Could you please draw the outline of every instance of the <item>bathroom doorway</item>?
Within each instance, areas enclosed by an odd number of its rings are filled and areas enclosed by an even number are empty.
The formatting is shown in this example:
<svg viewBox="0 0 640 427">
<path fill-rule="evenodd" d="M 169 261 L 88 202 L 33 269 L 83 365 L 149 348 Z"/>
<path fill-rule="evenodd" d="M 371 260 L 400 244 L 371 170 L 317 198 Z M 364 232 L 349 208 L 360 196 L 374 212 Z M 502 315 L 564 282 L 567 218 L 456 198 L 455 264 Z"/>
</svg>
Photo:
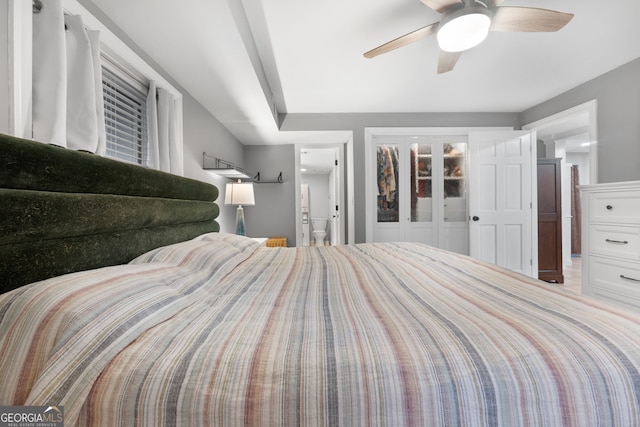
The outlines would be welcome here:
<svg viewBox="0 0 640 427">
<path fill-rule="evenodd" d="M 323 145 L 303 146 L 299 147 L 299 179 L 297 219 L 297 236 L 298 246 L 337 245 L 344 243 L 344 226 L 341 206 L 344 206 L 343 199 L 343 172 L 343 144 L 338 145 Z"/>
</svg>

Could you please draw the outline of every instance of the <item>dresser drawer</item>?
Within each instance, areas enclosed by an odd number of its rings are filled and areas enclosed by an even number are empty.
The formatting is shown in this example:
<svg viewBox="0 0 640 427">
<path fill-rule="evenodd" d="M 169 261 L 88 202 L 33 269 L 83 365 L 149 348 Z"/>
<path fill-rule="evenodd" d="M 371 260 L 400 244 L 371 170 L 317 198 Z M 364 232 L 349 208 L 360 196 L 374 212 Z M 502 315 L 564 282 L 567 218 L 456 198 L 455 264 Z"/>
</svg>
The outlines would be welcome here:
<svg viewBox="0 0 640 427">
<path fill-rule="evenodd" d="M 592 256 L 589 260 L 589 281 L 585 293 L 602 298 L 630 307 L 640 310 L 640 263 L 627 262 Z"/>
<path fill-rule="evenodd" d="M 626 191 L 596 192 L 590 194 L 589 200 L 591 213 L 591 221 L 595 222 L 640 223 L 640 191 L 636 190 Z"/>
<path fill-rule="evenodd" d="M 635 227 L 617 226 L 605 224 L 592 224 L 589 230 L 590 253 L 595 254 L 622 258 L 633 261 L 640 261 L 640 227 Z"/>
</svg>

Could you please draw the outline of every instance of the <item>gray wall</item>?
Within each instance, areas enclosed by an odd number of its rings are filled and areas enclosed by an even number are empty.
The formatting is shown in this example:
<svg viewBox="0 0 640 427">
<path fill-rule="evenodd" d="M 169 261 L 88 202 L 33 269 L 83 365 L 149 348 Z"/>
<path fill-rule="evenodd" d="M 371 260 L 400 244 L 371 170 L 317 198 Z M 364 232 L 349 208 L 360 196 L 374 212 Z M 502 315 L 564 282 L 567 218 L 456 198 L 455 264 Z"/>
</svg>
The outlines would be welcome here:
<svg viewBox="0 0 640 427">
<path fill-rule="evenodd" d="M 278 145 L 274 146 L 244 146 L 245 168 L 255 174 L 259 172 L 262 181 L 271 181 L 276 179 L 279 173 L 283 173 L 283 183 L 272 183 L 254 184 L 255 206 L 244 207 L 245 218 L 247 235 L 251 237 L 267 237 L 280 236 L 287 237 L 288 246 L 296 246 L 295 211 L 295 147 L 291 145 Z"/>
<path fill-rule="evenodd" d="M 244 165 L 244 147 L 225 127 L 188 94 L 184 93 L 183 98 L 183 122 L 184 162 L 184 176 L 211 183 L 217 186 L 220 190 L 218 201 L 220 212 L 218 220 L 222 231 L 235 233 L 235 220 L 236 206 L 225 206 L 223 202 L 226 183 L 230 182 L 228 178 L 221 177 L 211 172 L 202 169 L 203 152 L 233 163 L 241 167 Z"/>
<path fill-rule="evenodd" d="M 329 174 L 302 174 L 301 179 L 301 184 L 309 184 L 309 218 L 329 218 L 330 212 L 329 200 L 330 195 L 329 186 Z"/>
<path fill-rule="evenodd" d="M 521 113 L 518 121 L 523 126 L 594 99 L 597 100 L 598 162 L 598 182 L 611 182 L 640 180 L 640 58 L 633 61 Z"/>
<path fill-rule="evenodd" d="M 366 241 L 365 211 L 366 207 L 365 192 L 365 128 L 370 127 L 508 127 L 518 128 L 518 113 L 373 113 L 369 114 L 288 114 L 284 117 L 281 128 L 282 131 L 344 130 L 353 131 L 354 167 L 355 242 L 347 243 L 359 243 Z M 290 209 L 293 213 L 294 207 L 294 196 L 292 193 Z M 291 233 L 295 235 L 295 224 L 290 224 Z"/>
</svg>

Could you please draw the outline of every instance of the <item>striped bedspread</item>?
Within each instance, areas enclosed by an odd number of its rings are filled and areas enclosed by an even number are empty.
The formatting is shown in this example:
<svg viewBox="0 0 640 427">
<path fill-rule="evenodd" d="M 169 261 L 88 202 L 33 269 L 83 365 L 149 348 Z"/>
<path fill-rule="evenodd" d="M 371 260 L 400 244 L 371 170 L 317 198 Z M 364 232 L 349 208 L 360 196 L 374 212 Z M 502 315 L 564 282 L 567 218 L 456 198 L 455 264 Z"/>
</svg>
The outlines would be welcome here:
<svg viewBox="0 0 640 427">
<path fill-rule="evenodd" d="M 218 233 L 152 251 L 127 265 L 71 274 L 30 285 L 0 296 L 0 405 L 64 405 L 66 425 L 222 426 L 640 426 L 640 317 L 493 266 L 420 244 L 392 243 L 313 248 L 265 248 L 246 238 Z"/>
</svg>

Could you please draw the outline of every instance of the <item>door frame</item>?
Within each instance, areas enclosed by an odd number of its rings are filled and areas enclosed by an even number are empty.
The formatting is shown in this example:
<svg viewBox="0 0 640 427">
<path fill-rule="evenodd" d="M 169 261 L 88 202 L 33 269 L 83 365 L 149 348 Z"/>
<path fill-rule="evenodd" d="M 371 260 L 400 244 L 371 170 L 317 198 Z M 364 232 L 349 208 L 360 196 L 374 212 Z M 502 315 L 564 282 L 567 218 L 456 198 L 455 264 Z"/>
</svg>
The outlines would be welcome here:
<svg viewBox="0 0 640 427">
<path fill-rule="evenodd" d="M 523 126 L 522 130 L 532 130 L 538 132 L 543 132 L 564 123 L 570 122 L 581 116 L 586 115 L 587 123 L 586 127 L 591 143 L 589 146 L 589 180 L 588 184 L 592 185 L 598 183 L 598 139 L 597 116 L 597 100 L 594 99 L 551 115 L 544 118 Z M 563 238 L 563 253 L 570 252 L 570 247 L 567 251 L 566 245 L 571 245 L 570 227 L 568 227 L 569 235 Z M 566 256 L 563 260 L 564 267 L 570 266 L 572 261 L 570 256 L 567 260 Z M 564 139 L 568 135 L 558 135 L 558 140 Z M 566 151 L 563 156 L 563 164 L 566 164 Z M 563 204 L 566 202 L 563 194 Z M 566 211 L 563 215 L 567 215 Z"/>
<path fill-rule="evenodd" d="M 526 125 L 522 126 L 522 130 L 532 130 L 538 132 L 544 131 L 545 129 L 556 125 L 562 122 L 570 120 L 575 117 L 584 114 L 588 114 L 588 124 L 587 124 L 589 135 L 592 143 L 589 147 L 589 184 L 594 184 L 598 183 L 598 170 L 597 166 L 598 142 L 597 115 L 597 100 L 594 99 L 562 111 Z"/>
<path fill-rule="evenodd" d="M 353 193 L 354 191 L 353 158 L 353 139 L 351 136 L 348 141 L 343 143 L 307 143 L 299 142 L 295 144 L 295 171 L 294 180 L 295 190 L 296 246 L 302 246 L 302 232 L 300 224 L 300 220 L 302 213 L 300 200 L 301 196 L 301 188 L 302 180 L 300 168 L 300 156 L 302 148 L 323 149 L 336 149 L 338 156 L 338 170 L 335 174 L 336 181 L 335 188 L 339 193 L 336 198 L 339 205 L 339 231 L 337 234 L 338 244 L 347 244 L 354 243 L 355 238 L 354 201 Z"/>
</svg>

